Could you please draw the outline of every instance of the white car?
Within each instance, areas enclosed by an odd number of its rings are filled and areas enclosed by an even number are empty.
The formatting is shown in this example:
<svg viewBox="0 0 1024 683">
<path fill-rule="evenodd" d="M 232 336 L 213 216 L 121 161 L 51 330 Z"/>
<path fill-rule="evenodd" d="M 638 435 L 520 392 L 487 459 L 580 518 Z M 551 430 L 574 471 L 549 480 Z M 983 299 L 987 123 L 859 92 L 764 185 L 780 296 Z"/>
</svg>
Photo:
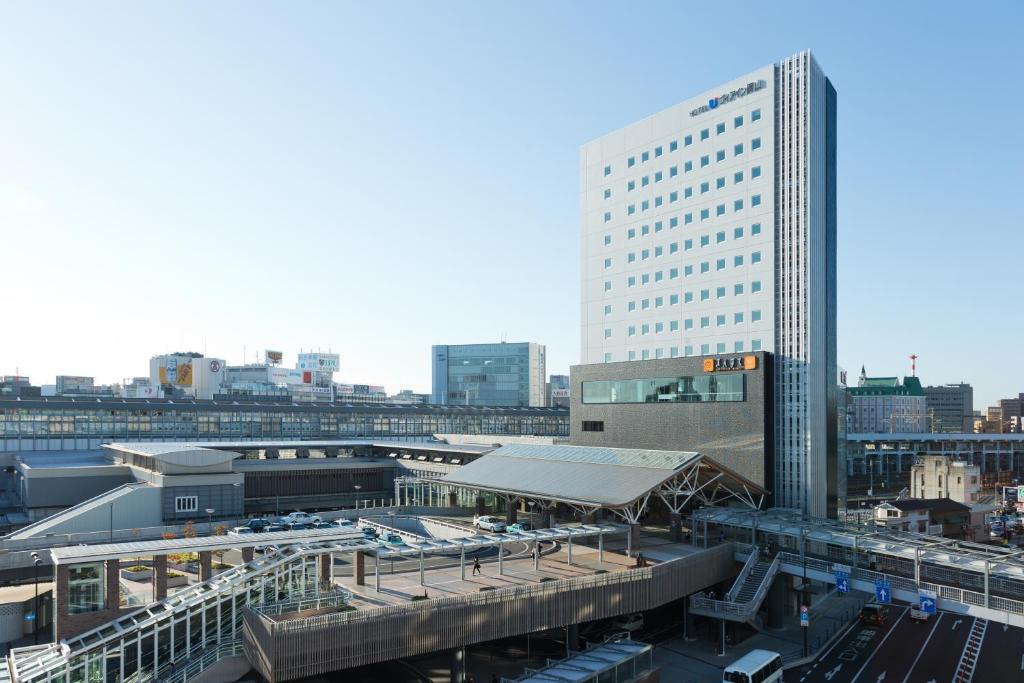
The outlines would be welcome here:
<svg viewBox="0 0 1024 683">
<path fill-rule="evenodd" d="M 499 518 L 492 516 L 480 516 L 474 518 L 474 526 L 479 529 L 486 531 L 497 532 L 504 532 L 506 528 L 506 523 Z"/>
<path fill-rule="evenodd" d="M 231 529 L 227 534 L 237 536 L 246 535 L 250 535 L 254 533 L 250 527 L 246 526 L 239 526 Z"/>
<path fill-rule="evenodd" d="M 301 524 L 307 524 L 311 525 L 322 521 L 321 517 L 317 515 L 312 515 L 302 511 L 295 511 L 281 518 L 281 523 L 290 525 Z"/>
</svg>

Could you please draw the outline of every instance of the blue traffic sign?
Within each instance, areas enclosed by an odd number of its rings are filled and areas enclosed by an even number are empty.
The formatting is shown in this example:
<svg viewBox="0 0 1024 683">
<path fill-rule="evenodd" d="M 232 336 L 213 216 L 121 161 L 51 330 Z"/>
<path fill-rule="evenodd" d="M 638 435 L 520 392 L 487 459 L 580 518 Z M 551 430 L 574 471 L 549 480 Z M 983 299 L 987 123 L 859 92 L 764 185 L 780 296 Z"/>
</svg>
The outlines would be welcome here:
<svg viewBox="0 0 1024 683">
<path fill-rule="evenodd" d="M 842 573 L 836 572 L 836 588 L 837 592 L 842 593 L 849 593 L 849 577 Z"/>
<path fill-rule="evenodd" d="M 27 621 L 33 621 L 37 618 L 36 617 L 35 613 L 31 612 L 24 614 L 24 619 Z"/>
<path fill-rule="evenodd" d="M 800 627 L 809 627 L 809 607 L 806 605 L 801 605 L 799 614 L 800 622 Z"/>
<path fill-rule="evenodd" d="M 889 585 L 878 581 L 875 586 L 875 593 L 876 601 L 880 604 L 891 604 L 891 589 Z"/>
<path fill-rule="evenodd" d="M 937 601 L 937 592 L 924 589 L 920 589 L 919 594 L 920 610 L 925 613 L 930 614 L 935 614 Z"/>
</svg>

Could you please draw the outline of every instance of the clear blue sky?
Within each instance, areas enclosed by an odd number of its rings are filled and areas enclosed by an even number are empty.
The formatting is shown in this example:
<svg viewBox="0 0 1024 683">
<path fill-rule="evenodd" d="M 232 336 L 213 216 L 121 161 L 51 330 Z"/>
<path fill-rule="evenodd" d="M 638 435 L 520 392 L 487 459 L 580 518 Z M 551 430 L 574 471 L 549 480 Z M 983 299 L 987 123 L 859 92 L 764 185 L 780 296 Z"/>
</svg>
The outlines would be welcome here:
<svg viewBox="0 0 1024 683">
<path fill-rule="evenodd" d="M 0 305 L 0 373 L 22 372 L 43 384 L 62 374 L 94 374 L 103 382 L 146 373 L 151 354 L 190 348 L 240 362 L 243 349 L 281 348 L 291 363 L 300 347 L 330 347 L 343 355 L 340 379 L 427 391 L 430 381 L 430 344 L 531 339 L 548 345 L 548 372 L 563 372 L 578 359 L 578 156 L 580 144 L 800 49 L 812 48 L 839 92 L 839 360 L 854 376 L 863 362 L 876 375 L 908 372 L 911 352 L 926 383 L 966 380 L 976 385 L 976 408 L 1024 389 L 1018 352 L 1024 332 L 1021 311 L 1022 60 L 1022 3 L 889 3 L 866 3 L 558 3 L 7 3 L 0 7 Z"/>
</svg>

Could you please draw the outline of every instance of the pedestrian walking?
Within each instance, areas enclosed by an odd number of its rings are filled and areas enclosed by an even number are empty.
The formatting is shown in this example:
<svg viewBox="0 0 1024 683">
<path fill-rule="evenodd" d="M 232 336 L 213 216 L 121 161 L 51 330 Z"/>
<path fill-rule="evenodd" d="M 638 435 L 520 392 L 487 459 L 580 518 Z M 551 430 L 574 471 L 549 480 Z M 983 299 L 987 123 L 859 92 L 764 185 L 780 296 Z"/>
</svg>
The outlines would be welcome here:
<svg viewBox="0 0 1024 683">
<path fill-rule="evenodd" d="M 472 571 L 472 575 L 474 576 L 478 575 L 482 575 L 481 564 L 479 558 L 475 556 Z"/>
</svg>

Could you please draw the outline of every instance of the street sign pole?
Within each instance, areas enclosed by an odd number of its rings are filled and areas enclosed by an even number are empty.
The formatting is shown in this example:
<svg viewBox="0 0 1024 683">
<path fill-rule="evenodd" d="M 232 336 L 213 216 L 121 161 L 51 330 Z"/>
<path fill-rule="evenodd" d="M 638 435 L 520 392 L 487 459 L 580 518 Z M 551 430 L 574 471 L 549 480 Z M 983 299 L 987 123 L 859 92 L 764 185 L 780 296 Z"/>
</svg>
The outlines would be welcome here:
<svg viewBox="0 0 1024 683">
<path fill-rule="evenodd" d="M 809 618 L 809 606 L 803 603 L 800 607 L 800 626 L 802 627 L 803 637 L 803 656 L 808 657 L 808 635 L 810 619 Z"/>
</svg>

